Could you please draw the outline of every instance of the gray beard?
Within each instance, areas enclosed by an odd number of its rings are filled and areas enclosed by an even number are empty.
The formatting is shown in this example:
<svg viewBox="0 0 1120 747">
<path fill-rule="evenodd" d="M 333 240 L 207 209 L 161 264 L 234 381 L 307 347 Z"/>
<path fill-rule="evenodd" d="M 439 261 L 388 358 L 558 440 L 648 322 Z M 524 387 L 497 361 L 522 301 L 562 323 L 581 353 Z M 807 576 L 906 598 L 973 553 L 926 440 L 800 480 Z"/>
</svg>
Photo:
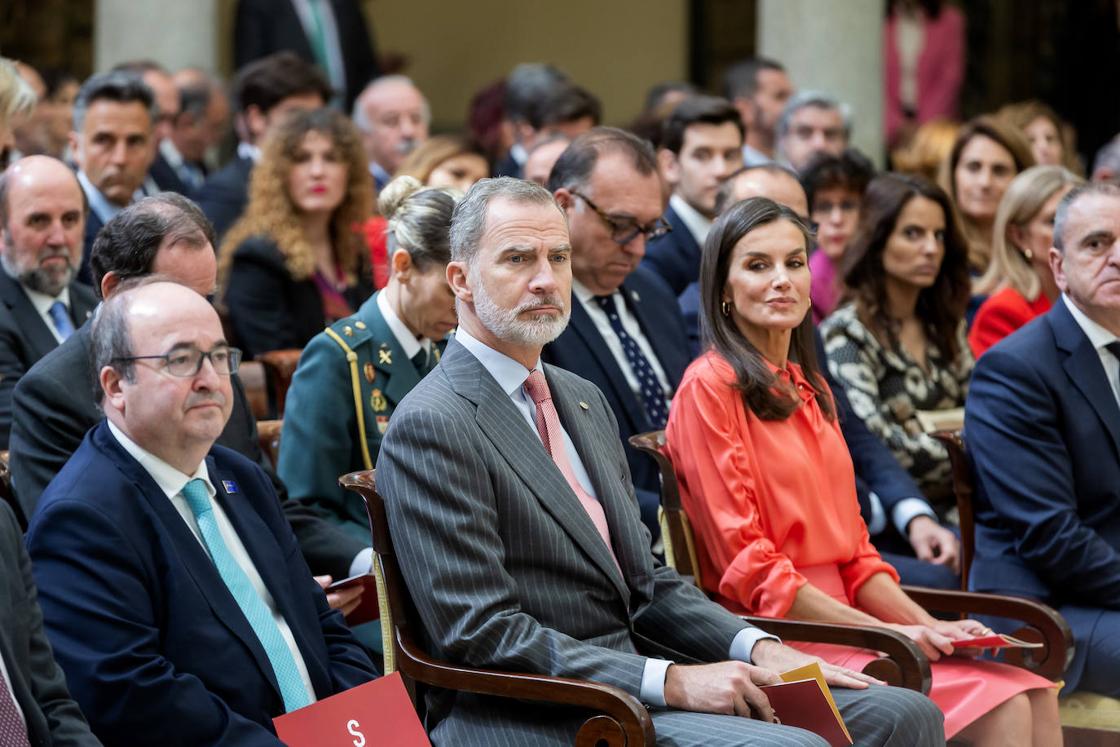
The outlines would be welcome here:
<svg viewBox="0 0 1120 747">
<path fill-rule="evenodd" d="M 507 309 L 497 306 L 484 289 L 480 278 L 476 276 L 472 281 L 474 300 L 474 310 L 479 320 L 495 337 L 521 346 L 542 347 L 559 337 L 566 327 L 570 316 L 570 308 L 560 318 L 524 320 L 519 318 L 519 314 L 533 306 L 524 306 L 513 309 Z"/>
<path fill-rule="evenodd" d="M 48 272 L 39 267 L 26 270 L 16 266 L 10 259 L 11 247 L 9 243 L 7 252 L 0 254 L 0 264 L 7 274 L 31 290 L 53 297 L 58 296 L 64 288 L 68 286 L 74 275 L 74 269 L 72 264 L 68 266 L 68 270 L 60 278 L 55 278 Z"/>
</svg>

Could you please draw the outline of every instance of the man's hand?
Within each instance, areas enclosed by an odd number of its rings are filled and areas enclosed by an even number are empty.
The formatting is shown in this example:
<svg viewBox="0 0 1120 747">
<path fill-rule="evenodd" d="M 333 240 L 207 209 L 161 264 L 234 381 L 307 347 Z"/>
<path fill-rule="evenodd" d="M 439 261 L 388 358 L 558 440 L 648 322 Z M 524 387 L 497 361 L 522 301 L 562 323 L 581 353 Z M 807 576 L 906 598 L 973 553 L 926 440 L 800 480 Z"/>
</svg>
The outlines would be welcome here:
<svg viewBox="0 0 1120 747">
<path fill-rule="evenodd" d="M 865 674 L 831 664 L 770 639 L 764 639 L 756 642 L 751 652 L 751 659 L 758 665 L 777 672 L 785 672 L 814 662 L 818 663 L 829 685 L 854 689 L 865 689 L 871 684 L 886 685 L 887 683 Z"/>
<path fill-rule="evenodd" d="M 355 610 L 360 603 L 364 588 L 360 583 L 349 588 L 330 592 L 326 595 L 329 606 L 333 609 L 339 610 L 345 617 Z M 325 590 L 332 582 L 332 577 L 328 575 L 314 577 L 315 581 Z"/>
<path fill-rule="evenodd" d="M 959 573 L 959 541 L 956 535 L 950 530 L 941 526 L 934 518 L 927 515 L 920 515 L 911 520 L 908 526 L 909 541 L 919 559 L 930 563 L 949 566 L 955 573 Z"/>
<path fill-rule="evenodd" d="M 726 661 L 712 664 L 690 666 L 674 664 L 667 669 L 664 688 L 666 704 L 670 707 L 688 711 L 744 716 L 767 722 L 775 722 L 774 713 L 765 694 L 759 689 L 759 685 L 769 685 L 781 682 L 780 678 L 772 671 L 738 661 Z"/>
</svg>

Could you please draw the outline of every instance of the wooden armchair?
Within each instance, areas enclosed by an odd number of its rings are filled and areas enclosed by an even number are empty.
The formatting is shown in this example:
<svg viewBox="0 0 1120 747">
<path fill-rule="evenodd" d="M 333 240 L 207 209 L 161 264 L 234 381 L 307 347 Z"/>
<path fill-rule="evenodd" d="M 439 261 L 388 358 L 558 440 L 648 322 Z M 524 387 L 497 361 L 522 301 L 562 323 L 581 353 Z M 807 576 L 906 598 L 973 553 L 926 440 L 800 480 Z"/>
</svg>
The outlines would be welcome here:
<svg viewBox="0 0 1120 747">
<path fill-rule="evenodd" d="M 1086 693 L 1076 693 L 1062 697 L 1061 716 L 1067 744 L 1090 745 L 1115 744 L 1116 735 L 1108 732 L 1120 731 L 1120 700 Z M 945 445 L 952 465 L 952 482 L 960 519 L 961 541 L 961 570 L 962 586 L 966 588 L 975 548 L 975 517 L 973 508 L 974 476 L 961 430 L 933 432 L 932 436 Z M 1050 671 L 1051 666 L 1047 661 L 1033 667 L 1031 662 L 1023 662 L 1008 655 L 1008 660 L 1043 673 L 1043 665 Z M 978 614 L 1003 615 L 999 612 L 990 612 L 977 609 Z M 1058 614 L 1047 606 L 1031 602 L 1032 604 Z M 1065 668 L 1065 663 L 1053 679 L 1057 679 Z M 1022 637 L 1023 631 L 1016 631 L 1015 636 Z M 1062 620 L 1067 636 L 1070 631 Z M 1071 637 L 1070 654 L 1072 655 L 1072 641 Z"/>
<path fill-rule="evenodd" d="M 287 392 L 302 352 L 302 349 L 282 349 L 269 351 L 257 355 L 255 359 L 264 365 L 268 385 L 269 401 L 276 418 L 283 418 Z"/>
<path fill-rule="evenodd" d="M 1072 655 L 1072 637 L 1068 625 L 1056 611 L 1044 605 L 1020 598 L 962 592 L 947 592 L 916 587 L 904 587 L 905 591 L 919 604 L 930 611 L 963 616 L 969 614 L 989 614 L 1023 621 L 1026 625 L 1015 633 L 1018 637 L 1043 643 L 1042 649 L 1012 651 L 1026 653 L 1011 661 L 1050 679 L 1059 679 Z M 658 463 L 661 483 L 661 507 L 662 535 L 666 550 L 666 559 L 683 574 L 697 578 L 695 538 L 681 505 L 675 470 L 662 450 L 665 444 L 664 430 L 631 436 L 630 444 L 652 457 Z M 916 675 L 904 673 L 901 681 L 880 677 L 892 683 L 907 686 L 916 679 Z M 767 628 L 773 622 L 766 618 L 747 618 L 760 627 Z M 928 661 L 918 650 L 917 654 L 928 679 Z M 863 647 L 890 653 L 888 649 L 864 643 Z"/>
<path fill-rule="evenodd" d="M 655 744 L 654 728 L 648 712 L 638 700 L 619 688 L 609 685 L 564 678 L 467 668 L 434 659 L 419 646 L 416 613 L 396 560 L 382 497 L 376 491 L 374 470 L 343 475 L 339 481 L 342 486 L 358 494 L 365 503 L 369 518 L 375 556 L 374 571 L 378 581 L 378 598 L 381 614 L 386 674 L 397 669 L 409 681 L 434 687 L 519 700 L 526 700 L 578 707 L 597 712 L 582 724 L 575 741 L 577 747 L 631 747 Z"/>
<path fill-rule="evenodd" d="M 283 420 L 261 420 L 257 422 L 258 440 L 260 447 L 274 469 L 278 467 L 278 458 Z"/>
<path fill-rule="evenodd" d="M 258 361 L 241 361 L 237 375 L 244 389 L 250 409 L 255 419 L 260 421 L 270 418 L 270 411 L 267 381 L 264 365 Z"/>
</svg>

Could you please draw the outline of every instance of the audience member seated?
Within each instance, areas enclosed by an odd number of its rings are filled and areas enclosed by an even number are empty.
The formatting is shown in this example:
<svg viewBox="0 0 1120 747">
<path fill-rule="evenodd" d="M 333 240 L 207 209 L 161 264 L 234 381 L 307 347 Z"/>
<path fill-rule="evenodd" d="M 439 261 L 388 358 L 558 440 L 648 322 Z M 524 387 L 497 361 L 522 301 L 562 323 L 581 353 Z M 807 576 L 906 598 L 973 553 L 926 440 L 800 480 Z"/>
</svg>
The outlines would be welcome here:
<svg viewBox="0 0 1120 747">
<path fill-rule="evenodd" d="M 1091 178 L 1092 182 L 1106 182 L 1120 185 L 1120 134 L 1111 140 L 1099 149 L 1094 158 Z"/>
<path fill-rule="evenodd" d="M 83 437 L 102 417 L 91 386 L 83 385 L 96 379 L 91 356 L 90 323 L 86 323 L 61 345 L 38 362 L 20 381 L 13 396 L 13 420 L 10 457 L 14 494 L 29 519 L 46 487 L 80 445 Z M 140 201 L 106 224 L 95 245 L 91 264 L 101 297 L 110 299 L 121 281 L 153 274 L 183 283 L 201 294 L 212 294 L 217 279 L 211 227 L 194 203 L 170 192 Z M 344 579 L 358 554 L 369 553 L 369 541 L 358 541 L 341 532 L 324 519 L 322 511 L 284 499 L 283 509 L 296 534 L 308 564 L 317 572 Z M 259 445 L 255 423 L 240 379 L 232 376 L 232 415 L 217 442 L 262 465 L 267 464 Z M 349 595 L 332 595 L 340 608 L 355 601 Z M 277 483 L 276 490 L 284 497 L 283 485 Z"/>
<path fill-rule="evenodd" d="M 22 155 L 46 155 L 65 160 L 72 120 L 72 109 L 81 81 L 72 74 L 59 68 L 43 69 L 41 76 L 43 83 L 42 93 L 29 115 L 19 117 L 20 122 L 14 134 L 17 147 Z"/>
<path fill-rule="evenodd" d="M 496 93 L 500 87 L 496 85 L 479 92 L 472 101 L 472 131 L 482 143 L 493 139 L 496 149 L 507 139 L 512 141 L 506 150 L 497 150 L 494 171 L 496 175 L 521 177 L 523 165 L 527 156 L 527 148 L 532 146 L 537 134 L 529 121 L 532 109 L 557 90 L 572 83 L 567 74 L 552 65 L 540 63 L 524 63 L 516 66 L 506 78 L 501 88 L 502 96 L 502 117 L 500 126 L 494 127 L 491 117 L 491 131 L 497 130 L 496 136 L 488 136 L 476 130 L 475 117 L 482 118 L 481 106 L 486 102 L 491 91 Z"/>
<path fill-rule="evenodd" d="M 377 460 L 377 483 L 385 499 L 400 566 L 435 657 L 470 666 L 585 679 L 618 687 L 647 705 L 660 741 L 678 745 L 766 743 L 821 744 L 816 737 L 776 723 L 755 685 L 777 681 L 773 673 L 812 661 L 710 602 L 700 590 L 652 558 L 648 534 L 641 525 L 617 425 L 603 394 L 591 383 L 540 360 L 541 347 L 563 332 L 570 306 L 569 232 L 551 193 L 533 183 L 509 179 L 479 181 L 454 210 L 448 278 L 457 298 L 460 326 L 436 370 L 419 383 L 394 414 Z M 427 708 L 433 744 L 569 744 L 584 717 L 568 709 L 506 702 L 474 694 L 428 691 Z M 927 745 L 944 741 L 938 712 L 920 693 L 887 687 L 863 688 L 869 677 L 825 664 L 823 670 L 852 734 L 863 744 Z"/>
<path fill-rule="evenodd" d="M 388 75 L 371 81 L 355 101 L 351 118 L 360 132 L 369 170 L 378 191 L 384 189 L 407 157 L 428 139 L 431 114 L 427 100 L 411 80 L 403 75 Z"/>
<path fill-rule="evenodd" d="M 998 341 L 1049 310 L 1060 293 L 1050 268 L 1049 252 L 1053 242 L 1053 225 L 1058 203 L 1073 188 L 1084 181 L 1061 166 L 1034 166 L 1017 175 L 1006 191 L 996 214 L 991 262 L 986 273 L 974 282 L 972 293 L 988 297 L 979 309 L 967 336 L 973 355 L 977 358 Z"/>
<path fill-rule="evenodd" d="M 405 158 L 396 171 L 397 175 L 411 176 L 425 186 L 440 188 L 451 188 L 464 193 L 476 182 L 489 175 L 489 167 L 483 152 L 464 137 L 452 135 L 437 135 L 420 144 Z"/>
<path fill-rule="evenodd" d="M 195 196 L 220 241 L 244 211 L 248 198 L 250 174 L 260 155 L 259 145 L 272 127 L 294 111 L 316 109 L 326 104 L 331 95 L 331 89 L 319 71 L 290 52 L 279 52 L 251 63 L 239 71 L 233 85 L 233 99 L 236 105 L 236 129 L 240 138 L 236 158 L 207 179 Z"/>
<path fill-rule="evenodd" d="M 160 143 L 160 152 L 174 169 L 191 194 L 197 193 L 210 173 L 206 160 L 208 152 L 217 145 L 225 135 L 229 116 L 229 103 L 224 91 L 218 81 L 204 71 L 197 68 L 187 68 L 176 73 L 173 79 L 180 101 L 179 112 L 171 124 L 169 136 Z"/>
<path fill-rule="evenodd" d="M 706 96 L 699 96 L 684 100 L 665 121 L 658 157 L 661 174 L 673 190 L 664 216 L 672 231 L 650 242 L 644 263 L 667 283 L 675 295 L 679 295 L 697 278 L 702 245 L 716 212 L 715 201 L 720 184 L 742 166 L 743 126 L 738 112 L 727 100 Z"/>
<path fill-rule="evenodd" d="M 43 495 L 26 536 L 47 632 L 75 698 L 90 719 L 92 729 L 106 745 L 133 745 L 138 739 L 196 745 L 279 745 L 271 719 L 373 679 L 374 667 L 310 574 L 267 475 L 246 457 L 214 444 L 230 416 L 233 402 L 232 378 L 242 353 L 225 342 L 217 313 L 205 299 L 186 286 L 149 277 L 117 290 L 94 317 L 91 339 L 106 418 L 93 429 Z"/>
<path fill-rule="evenodd" d="M 701 93 L 692 83 L 681 81 L 662 81 L 653 85 L 647 90 L 643 107 L 639 114 L 627 128 L 632 133 L 650 142 L 656 150 L 660 141 L 662 124 L 665 118 L 685 99 Z"/>
<path fill-rule="evenodd" d="M 32 111 L 36 106 L 36 95 L 29 85 L 20 78 L 15 62 L 0 56 L 0 173 L 7 167 L 15 149 L 15 145 L 12 127 L 16 118 Z"/>
<path fill-rule="evenodd" d="M 1018 132 L 991 116 L 973 118 L 961 127 L 947 159 L 943 162 L 938 183 L 950 197 L 960 220 L 960 226 L 968 247 L 969 268 L 976 275 L 984 274 L 990 262 L 996 212 L 1003 195 L 1011 181 L 1018 173 L 1035 164 L 1028 145 Z"/>
<path fill-rule="evenodd" d="M 37 361 L 64 341 L 92 312 L 98 301 L 92 289 L 74 280 L 81 259 L 85 208 L 81 189 L 72 171 L 61 162 L 48 156 L 27 156 L 0 175 L 0 304 L 6 313 L 0 314 L 0 449 L 7 449 L 12 418 L 11 401 L 13 389 L 24 373 Z"/>
<path fill-rule="evenodd" d="M 627 443 L 630 436 L 664 428 L 668 417 L 668 404 L 691 357 L 682 319 L 672 292 L 657 275 L 639 265 L 648 239 L 668 230 L 662 217 L 662 188 L 653 147 L 630 133 L 611 128 L 598 128 L 578 138 L 568 147 L 553 169 L 549 186 L 567 217 L 571 243 L 572 298 L 570 323 L 561 335 L 542 349 L 542 361 L 573 372 L 598 386 L 615 416 L 644 522 L 654 538 L 658 537 L 659 477 L 654 462 Z"/>
<path fill-rule="evenodd" d="M 835 310 L 842 292 L 842 284 L 837 275 L 837 267 L 841 262 L 858 225 L 864 190 L 875 173 L 871 163 L 857 151 L 849 149 L 837 156 L 826 153 L 819 154 L 811 160 L 801 179 L 810 207 L 810 217 L 816 232 L 816 247 L 809 260 L 812 282 L 811 298 L 813 320 L 818 323 Z"/>
<path fill-rule="evenodd" d="M 180 111 L 181 102 L 179 92 L 170 73 L 161 65 L 153 60 L 142 59 L 123 62 L 113 67 L 112 72 L 127 73 L 139 79 L 151 89 L 155 106 L 153 135 L 151 144 L 154 150 L 152 162 L 141 189 L 148 195 L 161 191 L 171 191 L 186 195 L 190 191 L 181 176 L 168 160 L 164 152 L 164 144 L 171 133 L 174 122 Z"/>
<path fill-rule="evenodd" d="M 388 241 L 392 270 L 387 286 L 364 303 L 355 315 L 344 318 L 311 339 L 301 358 L 288 392 L 277 470 L 292 499 L 317 504 L 354 539 L 369 542 L 369 523 L 362 499 L 338 486 L 338 476 L 357 470 L 372 469 L 392 414 L 406 394 L 438 363 L 447 335 L 457 324 L 453 297 L 447 284 L 448 234 L 455 197 L 445 189 L 423 188 L 415 179 L 405 176 L 392 181 L 380 197 L 380 210 L 388 219 Z M 370 558 L 356 558 L 351 574 L 369 572 Z"/>
<path fill-rule="evenodd" d="M 1075 148 L 1070 138 L 1071 130 L 1052 108 L 1037 99 L 1006 105 L 997 112 L 996 116 L 1010 126 L 1016 129 L 1027 141 L 1036 164 L 1062 166 L 1075 173 L 1084 173 Z"/>
<path fill-rule="evenodd" d="M 264 146 L 259 164 L 254 168 L 246 212 L 223 241 L 219 259 L 221 295 L 238 342 L 249 356 L 276 349 L 301 348 L 326 325 L 348 316 L 373 292 L 366 260 L 356 228 L 372 213 L 373 188 L 356 128 L 340 112 L 327 108 L 292 113 L 272 131 Z"/>
<path fill-rule="evenodd" d="M 839 155 L 848 147 L 852 126 L 850 107 L 830 95 L 819 91 L 802 91 L 790 98 L 782 112 L 777 125 L 777 150 L 781 161 L 799 173 L 803 173 L 813 157 L 819 153 Z"/>
<path fill-rule="evenodd" d="M 921 176 L 936 183 L 943 163 L 950 153 L 960 127 L 959 123 L 950 120 L 938 119 L 922 124 L 914 134 L 890 152 L 891 170 L 904 175 Z"/>
<path fill-rule="evenodd" d="M 743 161 L 746 166 L 760 165 L 776 160 L 777 125 L 783 111 L 794 90 L 785 68 L 779 62 L 763 57 L 754 57 L 736 63 L 728 67 L 723 76 L 723 95 L 739 111 L 745 131 L 745 139 L 743 147 Z"/>
<path fill-rule="evenodd" d="M 1075 644 L 1073 660 L 1065 674 L 1066 691 L 1083 690 L 1120 698 L 1120 445 L 1120 244 L 1120 189 L 1113 185 L 1078 186 L 1059 203 L 1053 233 L 1055 246 L 1049 253 L 1054 277 L 1063 294 L 1048 313 L 991 348 L 977 363 L 966 409 L 966 436 L 976 473 L 976 554 L 969 577 L 973 589 L 1040 599 L 1057 608 L 1073 629 Z"/>
<path fill-rule="evenodd" d="M 1054 684 L 1023 669 L 953 656 L 952 643 L 989 632 L 978 621 L 937 621 L 909 598 L 898 585 L 898 575 L 872 547 L 856 501 L 853 469 L 825 380 L 818 374 L 809 309 L 808 230 L 792 210 L 761 197 L 736 204 L 717 221 L 705 249 L 700 281 L 709 351 L 689 367 L 673 405 L 667 432 L 667 450 L 678 472 L 683 504 L 699 537 L 701 583 L 731 608 L 764 615 L 887 627 L 911 637 L 934 663 L 931 697 L 945 713 L 947 737 L 961 736 L 978 745 L 1061 744 Z M 863 666 L 875 653 L 820 644 L 800 645 L 836 664 Z"/>
<path fill-rule="evenodd" d="M 78 168 L 78 178 L 90 209 L 85 224 L 84 249 L 77 280 L 88 284 L 93 283 L 88 261 L 98 230 L 111 218 L 133 202 L 143 184 L 154 156 L 153 140 L 156 111 L 152 90 L 136 76 L 121 72 L 94 75 L 82 85 L 73 109 L 73 130 L 70 136 L 71 154 Z"/>
<path fill-rule="evenodd" d="M 561 155 L 571 142 L 570 138 L 560 133 L 555 133 L 537 142 L 527 153 L 527 157 L 523 169 L 523 178 L 543 186 L 547 187 L 551 170 Z"/>
<path fill-rule="evenodd" d="M 966 247 L 958 231 L 948 198 L 938 187 L 922 179 L 887 174 L 874 178 L 865 193 L 863 215 L 844 264 L 844 279 L 854 298 L 821 324 L 831 375 L 844 387 L 857 416 L 885 442 L 900 463 L 906 468 L 943 519 L 954 504 L 948 457 L 944 446 L 925 432 L 918 413 L 963 407 L 973 360 L 964 334 L 963 315 L 969 292 Z"/>
</svg>

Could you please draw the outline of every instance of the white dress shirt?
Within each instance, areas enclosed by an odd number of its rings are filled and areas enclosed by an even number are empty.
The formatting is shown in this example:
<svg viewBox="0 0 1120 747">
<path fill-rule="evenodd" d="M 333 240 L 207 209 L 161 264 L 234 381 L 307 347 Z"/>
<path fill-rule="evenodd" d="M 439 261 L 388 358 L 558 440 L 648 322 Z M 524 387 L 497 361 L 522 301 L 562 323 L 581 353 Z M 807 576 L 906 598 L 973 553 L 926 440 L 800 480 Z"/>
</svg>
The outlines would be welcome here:
<svg viewBox="0 0 1120 747">
<path fill-rule="evenodd" d="M 670 206 L 682 221 L 698 245 L 702 248 L 713 222 L 712 220 L 703 215 L 677 194 L 672 194 L 669 202 Z"/>
<path fill-rule="evenodd" d="M 621 341 L 611 326 L 608 316 L 594 299 L 594 294 L 581 283 L 573 278 L 572 285 L 572 294 L 582 305 L 606 344 L 631 389 L 641 402 L 641 387 L 638 379 L 631 367 L 627 358 Z M 612 294 L 622 327 L 630 337 L 634 339 L 639 348 L 648 361 L 667 400 L 671 393 L 668 379 L 649 341 L 642 330 L 639 322 L 629 309 L 624 296 L 624 291 L 620 288 Z"/>
<path fill-rule="evenodd" d="M 432 342 L 426 338 L 418 338 L 398 316 L 389 303 L 387 294 L 383 291 L 378 293 L 376 303 L 387 325 L 405 354 L 410 360 L 423 349 L 430 360 Z"/>
<path fill-rule="evenodd" d="M 302 682 L 312 703 L 316 700 L 315 692 L 304 660 L 288 624 L 279 611 L 274 600 L 219 501 L 215 500 L 216 490 L 210 480 L 205 459 L 200 463 L 193 475 L 186 475 L 135 443 L 109 420 L 109 430 L 120 444 L 141 466 L 152 478 L 167 497 L 209 557 L 194 515 L 181 491 L 191 479 L 197 478 L 203 480 L 210 498 L 216 524 L 223 539 L 232 556 L 245 573 L 254 589 L 268 607 L 284 641 L 291 652 Z"/>
<path fill-rule="evenodd" d="M 535 405 L 525 391 L 523 384 L 531 372 L 518 362 L 495 350 L 473 337 L 464 327 L 459 326 L 455 339 L 474 355 L 511 399 L 531 427 L 532 431 L 540 437 L 535 421 Z M 674 662 L 663 659 L 646 658 L 639 695 L 641 701 L 653 706 L 665 707 L 664 684 L 667 670 Z M 728 658 L 748 662 L 755 642 L 764 639 L 780 639 L 750 626 L 737 633 L 730 646 Z M 581 486 L 591 497 L 598 499 L 582 461 L 562 423 L 561 430 L 566 451 L 574 473 Z M 540 368 L 539 358 L 532 371 Z"/>
<path fill-rule="evenodd" d="M 31 289 L 21 283 L 21 287 L 55 339 L 60 345 L 63 340 L 49 311 L 53 304 L 58 301 L 62 301 L 69 315 L 70 311 L 70 299 L 68 287 L 64 287 L 56 298 Z M 73 324 L 75 329 L 81 324 Z"/>
<path fill-rule="evenodd" d="M 1114 334 L 1090 318 L 1067 297 L 1064 293 L 1062 299 L 1076 322 L 1086 335 L 1096 350 L 1102 364 L 1105 374 L 1118 406 L 1120 406 L 1120 360 L 1107 349 L 1107 345 L 1120 339 Z"/>
</svg>

